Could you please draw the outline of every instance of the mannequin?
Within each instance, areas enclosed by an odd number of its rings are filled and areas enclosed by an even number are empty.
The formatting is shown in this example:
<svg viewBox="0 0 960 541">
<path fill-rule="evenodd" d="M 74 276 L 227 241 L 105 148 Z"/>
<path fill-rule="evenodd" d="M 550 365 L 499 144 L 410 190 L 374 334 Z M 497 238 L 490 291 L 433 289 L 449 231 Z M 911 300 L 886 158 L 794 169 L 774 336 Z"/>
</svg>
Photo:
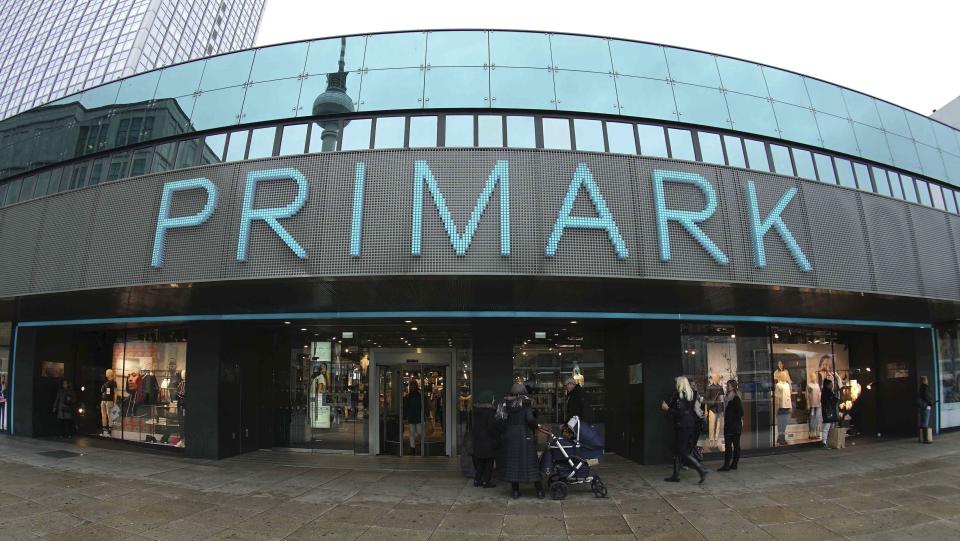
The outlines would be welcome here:
<svg viewBox="0 0 960 541">
<path fill-rule="evenodd" d="M 706 392 L 706 400 L 708 419 L 708 440 L 719 449 L 723 434 L 724 412 L 724 390 L 721 384 L 722 378 L 720 374 L 711 373 L 709 377 L 709 382 Z"/>
<path fill-rule="evenodd" d="M 778 361 L 778 367 L 774 374 L 774 381 L 777 382 L 781 381 L 782 376 L 786 379 L 782 380 L 791 385 L 792 381 L 789 372 L 785 369 L 783 361 Z"/>
<path fill-rule="evenodd" d="M 790 413 L 792 409 L 791 392 L 791 388 L 786 371 L 778 371 L 776 376 L 778 380 L 775 386 L 774 397 L 774 404 L 777 414 L 777 445 L 787 445 L 785 434 Z"/>
<path fill-rule="evenodd" d="M 816 439 L 820 434 L 821 424 L 822 420 L 821 415 L 821 391 L 817 379 L 817 373 L 811 372 L 808 377 L 807 389 L 806 390 L 809 409 L 809 419 L 808 426 L 811 439 Z"/>
<path fill-rule="evenodd" d="M 111 369 L 107 369 L 105 372 L 106 381 L 102 384 L 100 392 L 100 409 L 101 415 L 102 435 L 112 435 L 112 428 L 110 422 L 110 411 L 114 406 L 118 399 L 117 390 L 117 385 L 115 379 L 115 372 Z"/>
<path fill-rule="evenodd" d="M 180 441 L 175 445 L 178 447 L 185 447 L 186 422 L 185 401 L 185 389 L 186 371 L 184 368 L 180 373 L 181 378 L 178 384 L 176 393 L 178 414 L 181 420 L 180 426 L 181 434 Z"/>
</svg>

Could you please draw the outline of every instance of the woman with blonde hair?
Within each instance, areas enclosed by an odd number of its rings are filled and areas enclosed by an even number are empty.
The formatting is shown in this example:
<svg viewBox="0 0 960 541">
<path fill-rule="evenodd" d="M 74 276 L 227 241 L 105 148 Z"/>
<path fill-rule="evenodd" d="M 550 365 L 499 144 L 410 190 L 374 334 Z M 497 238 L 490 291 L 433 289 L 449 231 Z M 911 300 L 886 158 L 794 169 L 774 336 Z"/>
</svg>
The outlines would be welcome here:
<svg viewBox="0 0 960 541">
<path fill-rule="evenodd" d="M 663 401 L 660 408 L 671 415 L 674 421 L 674 451 L 673 474 L 664 480 L 668 482 L 679 482 L 679 468 L 682 461 L 697 471 L 701 477 L 699 483 L 703 483 L 708 472 L 704 466 L 693 456 L 694 435 L 698 429 L 697 414 L 694 412 L 696 397 L 688 379 L 682 375 L 674 379 L 676 392 L 669 402 Z"/>
</svg>

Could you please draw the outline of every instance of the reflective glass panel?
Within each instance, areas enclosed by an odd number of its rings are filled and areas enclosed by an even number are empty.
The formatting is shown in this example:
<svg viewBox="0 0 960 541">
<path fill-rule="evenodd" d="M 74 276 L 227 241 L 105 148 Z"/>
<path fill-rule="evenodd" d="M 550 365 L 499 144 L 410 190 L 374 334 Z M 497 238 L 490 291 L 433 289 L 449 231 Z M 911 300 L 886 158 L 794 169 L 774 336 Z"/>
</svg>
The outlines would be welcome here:
<svg viewBox="0 0 960 541">
<path fill-rule="evenodd" d="M 929 183 L 929 186 L 932 203 L 934 207 L 940 210 L 945 210 L 945 205 L 942 191 L 939 185 L 931 183 Z"/>
<path fill-rule="evenodd" d="M 485 66 L 489 64 L 488 40 L 486 31 L 432 31 L 427 36 L 427 64 L 433 67 L 444 66 Z"/>
<path fill-rule="evenodd" d="M 702 160 L 703 162 L 723 165 L 725 163 L 721 140 L 718 134 L 702 132 L 698 132 L 698 139 Z"/>
<path fill-rule="evenodd" d="M 7 184 L 0 184 L 0 207 L 5 206 L 5 199 L 9 185 Z"/>
<path fill-rule="evenodd" d="M 669 157 L 669 155 L 663 127 L 643 124 L 637 124 L 637 130 L 641 155 L 657 157 Z"/>
<path fill-rule="evenodd" d="M 37 183 L 35 191 L 35 197 L 40 197 L 47 194 L 48 192 L 50 181 L 50 171 L 46 171 L 41 173 L 37 176 Z"/>
<path fill-rule="evenodd" d="M 138 150 L 133 152 L 133 157 L 131 163 L 130 176 L 138 176 L 146 173 L 149 169 L 153 157 L 152 149 L 145 149 L 143 150 Z M 51 184 L 51 189 L 54 187 Z"/>
<path fill-rule="evenodd" d="M 908 176 L 901 175 L 900 177 L 905 199 L 910 202 L 917 203 L 919 202 L 916 187 L 912 178 Z"/>
<path fill-rule="evenodd" d="M 860 152 L 857 146 L 852 124 L 849 120 L 836 117 L 823 113 L 816 113 L 815 115 L 820 134 L 823 140 L 823 147 L 852 155 L 859 155 Z"/>
<path fill-rule="evenodd" d="M 375 70 L 363 73 L 361 88 L 360 105 L 358 109 L 362 111 L 377 110 L 422 108 L 424 70 L 418 68 L 408 69 Z"/>
<path fill-rule="evenodd" d="M 376 126 L 374 138 L 374 148 L 400 148 L 404 146 L 404 141 L 405 117 L 382 117 L 376 119 Z"/>
<path fill-rule="evenodd" d="M 814 159 L 819 179 L 823 182 L 832 184 L 836 184 L 837 180 L 831 157 L 821 154 L 814 153 Z"/>
<path fill-rule="evenodd" d="M 858 122 L 877 128 L 883 128 L 878 114 L 874 99 L 863 94 L 846 89 L 841 89 L 844 100 L 851 119 Z"/>
<path fill-rule="evenodd" d="M 305 72 L 311 75 L 334 73 L 340 71 L 339 62 L 342 54 L 344 61 L 344 71 L 358 71 L 362 66 L 366 37 L 362 36 L 316 40 L 309 43 Z"/>
<path fill-rule="evenodd" d="M 948 178 L 955 184 L 960 185 L 960 157 L 958 157 L 948 153 L 943 153 L 942 157 Z"/>
<path fill-rule="evenodd" d="M 941 153 L 936 149 L 923 144 L 917 143 L 915 147 L 918 153 L 923 172 L 928 176 L 937 179 L 945 180 L 948 178 L 944 164 L 941 158 Z"/>
<path fill-rule="evenodd" d="M 724 135 L 723 138 L 724 145 L 727 157 L 728 165 L 742 168 L 746 167 L 746 163 L 741 138 Z"/>
<path fill-rule="evenodd" d="M 911 137 L 904 112 L 904 110 L 882 100 L 876 100 L 875 103 L 878 110 L 883 127 L 886 131 L 895 133 L 905 137 Z"/>
<path fill-rule="evenodd" d="M 425 106 L 432 108 L 456 108 L 460 107 L 485 108 L 490 106 L 489 95 L 489 70 L 482 67 L 434 67 L 426 71 L 425 78 Z"/>
<path fill-rule="evenodd" d="M 774 170 L 776 173 L 789 176 L 794 176 L 793 165 L 792 165 L 788 148 L 780 145 L 770 144 L 770 152 L 773 158 Z"/>
<path fill-rule="evenodd" d="M 103 85 L 85 90 L 80 100 L 81 105 L 88 110 L 107 106 L 115 104 L 121 82 L 115 82 L 109 84 Z"/>
<path fill-rule="evenodd" d="M 762 66 L 762 70 L 771 97 L 775 100 L 796 105 L 803 107 L 810 107 L 811 105 L 802 77 L 797 74 L 765 66 Z"/>
<path fill-rule="evenodd" d="M 342 120 L 332 119 L 326 121 L 313 123 L 310 132 L 310 139 L 308 143 L 308 152 L 311 153 L 336 151 L 340 139 L 340 135 L 342 127 L 342 122 L 349 124 L 350 120 Z M 369 140 L 369 133 L 366 138 Z"/>
<path fill-rule="evenodd" d="M 680 121 L 690 123 L 726 128 L 730 127 L 726 102 L 722 93 L 717 89 L 678 83 L 673 86 L 678 109 Z"/>
<path fill-rule="evenodd" d="M 849 188 L 857 188 L 856 180 L 853 172 L 851 163 L 847 160 L 836 157 L 835 162 L 838 176 L 839 184 Z"/>
<path fill-rule="evenodd" d="M 298 124 L 294 125 L 287 125 L 282 128 L 281 143 L 279 155 L 281 156 L 301 154 L 304 153 L 307 135 L 307 124 Z"/>
<path fill-rule="evenodd" d="M 225 126 L 234 125 L 238 123 L 245 93 L 243 86 L 229 88 L 205 92 L 196 97 L 191 118 L 191 123 L 195 130 L 205 130 Z"/>
<path fill-rule="evenodd" d="M 255 51 L 249 50 L 210 58 L 206 63 L 200 85 L 200 90 L 209 90 L 239 85 L 249 80 L 251 68 Z"/>
<path fill-rule="evenodd" d="M 328 79 L 326 75 L 315 75 L 306 77 L 303 81 L 299 94 L 299 101 L 297 107 L 297 116 L 310 116 L 324 114 L 348 113 L 356 110 L 359 102 L 360 83 L 361 77 L 357 72 L 344 73 L 346 85 L 345 93 L 337 89 L 328 89 Z"/>
<path fill-rule="evenodd" d="M 251 123 L 292 117 L 296 116 L 300 92 L 301 80 L 296 78 L 256 83 L 248 87 L 245 96 L 241 118 L 242 123 Z"/>
<path fill-rule="evenodd" d="M 23 179 L 21 188 L 18 200 L 20 202 L 26 201 L 33 198 L 34 190 L 36 184 L 37 176 L 30 176 Z"/>
<path fill-rule="evenodd" d="M 563 110 L 614 114 L 618 112 L 618 105 L 616 89 L 613 76 L 608 74 L 558 70 L 554 75 L 558 109 Z"/>
<path fill-rule="evenodd" d="M 478 141 L 478 146 L 483 147 L 503 147 L 503 120 L 501 116 L 485 115 L 480 115 L 477 117 Z M 531 123 L 532 128 L 532 118 Z"/>
<path fill-rule="evenodd" d="M 952 153 L 956 155 L 960 155 L 960 144 L 956 136 L 956 131 L 938 122 L 932 122 L 932 127 L 937 141 L 937 145 L 941 150 Z"/>
<path fill-rule="evenodd" d="M 22 182 L 22 179 L 17 179 L 7 184 L 7 189 L 4 201 L 4 205 L 10 205 L 17 202 Z"/>
<path fill-rule="evenodd" d="M 267 127 L 252 130 L 250 141 L 250 145 L 248 153 L 248 159 L 253 159 L 273 156 L 273 151 L 276 132 L 276 127 Z"/>
<path fill-rule="evenodd" d="M 809 108 L 805 108 L 774 101 L 773 106 L 780 131 L 780 135 L 783 139 L 817 146 L 821 144 L 819 132 L 814 114 Z"/>
<path fill-rule="evenodd" d="M 370 148 L 370 144 L 372 119 L 355 119 L 347 123 L 343 130 L 343 134 L 341 144 L 341 150 L 361 150 Z"/>
<path fill-rule="evenodd" d="M 304 42 L 300 42 L 256 49 L 249 80 L 256 82 L 297 77 L 303 73 L 309 44 Z"/>
<path fill-rule="evenodd" d="M 901 168 L 915 171 L 920 169 L 920 162 L 917 153 L 917 149 L 913 140 L 896 135 L 892 133 L 886 133 L 886 138 L 894 164 Z"/>
<path fill-rule="evenodd" d="M 614 68 L 618 74 L 634 76 L 655 78 L 665 80 L 669 78 L 665 54 L 662 46 L 618 40 L 609 40 L 609 46 Z"/>
<path fill-rule="evenodd" d="M 447 115 L 444 122 L 445 126 L 445 139 L 444 146 L 449 147 L 470 147 L 474 146 L 474 117 L 471 115 Z"/>
<path fill-rule="evenodd" d="M 745 145 L 748 161 L 748 168 L 761 171 L 770 171 L 770 167 L 764 143 L 754 140 L 744 139 L 744 147 Z"/>
<path fill-rule="evenodd" d="M 717 56 L 716 60 L 723 86 L 727 90 L 751 95 L 766 98 L 768 93 L 761 69 L 759 65 L 727 57 Z"/>
<path fill-rule="evenodd" d="M 903 195 L 902 185 L 898 174 L 894 172 L 890 171 L 886 171 L 887 175 L 889 179 L 889 183 L 890 187 L 893 197 L 900 199 L 904 199 L 904 193 Z"/>
<path fill-rule="evenodd" d="M 677 81 L 716 88 L 720 88 L 720 80 L 716 62 L 713 55 L 689 50 L 666 47 L 665 51 L 670 72 L 671 78 Z"/>
<path fill-rule="evenodd" d="M 409 137 L 408 145 L 410 148 L 425 147 L 437 147 L 437 117 L 433 116 L 410 116 Z"/>
<path fill-rule="evenodd" d="M 615 79 L 617 89 L 621 114 L 628 116 L 669 120 L 677 120 L 676 107 L 672 85 L 664 81 L 633 77 L 621 76 Z"/>
<path fill-rule="evenodd" d="M 199 139 L 192 139 L 188 140 L 184 140 L 179 142 L 177 157 L 175 165 L 176 170 L 189 167 L 196 165 L 196 155 L 199 143 Z"/>
<path fill-rule="evenodd" d="M 401 68 L 420 67 L 425 64 L 426 32 L 408 32 L 406 33 L 380 34 L 368 36 L 364 61 L 364 68 L 374 70 L 388 68 Z"/>
<path fill-rule="evenodd" d="M 943 192 L 944 200 L 946 207 L 947 211 L 956 214 L 957 210 L 955 195 L 954 191 L 946 188 L 942 188 Z"/>
<path fill-rule="evenodd" d="M 578 150 L 604 152 L 603 129 L 601 121 L 597 120 L 581 119 L 574 119 L 574 129 L 576 148 Z"/>
<path fill-rule="evenodd" d="M 869 172 L 869 170 L 866 165 L 859 163 L 854 163 L 854 170 L 858 189 L 863 191 L 872 192 L 874 191 Z"/>
<path fill-rule="evenodd" d="M 235 131 L 230 134 L 228 144 L 228 148 L 226 154 L 226 161 L 236 161 L 244 159 L 248 137 L 248 130 L 243 130 L 241 131 Z"/>
<path fill-rule="evenodd" d="M 695 161 L 695 153 L 691 133 L 689 130 L 678 129 L 672 128 L 668 128 L 667 132 L 669 137 L 671 157 L 675 159 L 679 159 Z"/>
<path fill-rule="evenodd" d="M 223 161 L 225 148 L 227 137 L 226 133 L 209 135 L 204 138 L 204 149 L 202 153 L 202 163 L 207 164 L 217 163 Z"/>
<path fill-rule="evenodd" d="M 773 137 L 778 137 L 777 124 L 771 102 L 764 98 L 760 98 L 728 91 L 725 95 L 729 110 L 733 129 Z"/>
<path fill-rule="evenodd" d="M 843 118 L 849 116 L 839 87 L 814 79 L 808 78 L 804 78 L 808 92 L 813 106 L 816 110 L 825 112 Z"/>
<path fill-rule="evenodd" d="M 550 35 L 553 64 L 557 68 L 567 70 L 578 70 L 605 73 L 612 72 L 611 57 L 606 39 L 591 37 L 554 34 Z"/>
<path fill-rule="evenodd" d="M 174 168 L 176 152 L 176 142 L 162 144 L 155 147 L 155 152 L 153 156 L 151 168 L 153 172 L 161 172 L 168 171 Z M 77 185 L 72 181 L 70 188 L 81 187 L 83 184 Z M 74 173 L 78 172 L 75 169 Z"/>
<path fill-rule="evenodd" d="M 801 178 L 812 180 L 817 180 L 811 153 L 805 150 L 793 148 L 792 151 L 797 176 Z"/>
<path fill-rule="evenodd" d="M 609 151 L 613 153 L 636 154 L 637 152 L 634 132 L 634 128 L 632 124 L 617 122 L 606 122 L 607 136 Z"/>
<path fill-rule="evenodd" d="M 490 72 L 490 83 L 493 106 L 503 108 L 540 109 L 556 109 L 554 89 L 553 73 L 545 69 L 503 68 L 499 66 Z"/>
<path fill-rule="evenodd" d="M 861 150 L 861 156 L 865 158 L 887 164 L 891 163 L 891 154 L 885 137 L 882 131 L 857 123 L 853 123 L 854 131 Z"/>
<path fill-rule="evenodd" d="M 570 127 L 568 119 L 560 118 L 542 118 L 543 138 L 543 147 L 549 149 L 558 149 L 567 150 L 571 149 Z"/>
<path fill-rule="evenodd" d="M 142 74 L 122 80 L 116 102 L 122 104 L 143 102 L 153 99 L 161 76 L 162 70 L 158 70 L 151 72 Z"/>
<path fill-rule="evenodd" d="M 937 143 L 932 126 L 933 122 L 928 118 L 909 111 L 905 111 L 907 120 L 913 139 L 920 143 L 930 146 L 936 147 Z"/>
<path fill-rule="evenodd" d="M 507 138 L 507 146 L 514 148 L 536 148 L 536 138 L 534 121 L 534 117 L 516 116 L 506 116 Z"/>
<path fill-rule="evenodd" d="M 887 196 L 891 196 L 891 192 L 887 176 L 884 170 L 876 167 L 872 167 L 873 178 L 877 193 Z"/>
<path fill-rule="evenodd" d="M 515 67 L 546 68 L 552 65 L 548 35 L 543 33 L 493 31 L 489 33 L 491 62 L 498 68 L 506 66 Z"/>
</svg>

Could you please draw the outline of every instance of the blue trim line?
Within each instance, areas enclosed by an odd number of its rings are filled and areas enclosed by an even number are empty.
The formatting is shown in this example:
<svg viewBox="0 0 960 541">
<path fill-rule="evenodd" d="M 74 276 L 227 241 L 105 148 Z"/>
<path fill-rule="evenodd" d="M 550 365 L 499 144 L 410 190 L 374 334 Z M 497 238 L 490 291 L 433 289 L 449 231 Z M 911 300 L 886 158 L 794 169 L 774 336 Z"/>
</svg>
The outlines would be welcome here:
<svg viewBox="0 0 960 541">
<path fill-rule="evenodd" d="M 567 311 L 481 311 L 384 311 L 272 313 L 248 314 L 221 314 L 127 317 L 20 322 L 19 325 L 26 327 L 47 327 L 73 325 L 92 325 L 126 323 L 160 323 L 206 321 L 300 320 L 311 319 L 438 318 L 466 319 L 471 318 L 525 318 L 639 320 L 664 320 L 718 322 L 753 322 L 775 324 L 800 324 L 847 325 L 927 329 L 933 326 L 928 323 L 919 323 L 827 318 L 699 314 Z"/>
</svg>

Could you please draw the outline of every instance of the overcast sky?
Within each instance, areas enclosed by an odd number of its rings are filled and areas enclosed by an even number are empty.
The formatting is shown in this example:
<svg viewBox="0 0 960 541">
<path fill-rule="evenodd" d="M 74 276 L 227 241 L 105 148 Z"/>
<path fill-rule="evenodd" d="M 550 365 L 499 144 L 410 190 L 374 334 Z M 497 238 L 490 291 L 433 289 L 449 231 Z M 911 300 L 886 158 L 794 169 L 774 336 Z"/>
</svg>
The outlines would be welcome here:
<svg viewBox="0 0 960 541">
<path fill-rule="evenodd" d="M 583 2 L 524 0 L 434 0 L 380 1 L 268 0 L 257 44 L 264 45 L 334 35 L 394 30 L 468 28 L 562 31 L 635 39 L 692 48 L 739 57 L 811 75 L 865 92 L 927 115 L 960 94 L 960 4 L 954 0 L 868 1 L 857 0 L 753 1 L 634 0 L 630 1 L 590 0 Z"/>
</svg>

